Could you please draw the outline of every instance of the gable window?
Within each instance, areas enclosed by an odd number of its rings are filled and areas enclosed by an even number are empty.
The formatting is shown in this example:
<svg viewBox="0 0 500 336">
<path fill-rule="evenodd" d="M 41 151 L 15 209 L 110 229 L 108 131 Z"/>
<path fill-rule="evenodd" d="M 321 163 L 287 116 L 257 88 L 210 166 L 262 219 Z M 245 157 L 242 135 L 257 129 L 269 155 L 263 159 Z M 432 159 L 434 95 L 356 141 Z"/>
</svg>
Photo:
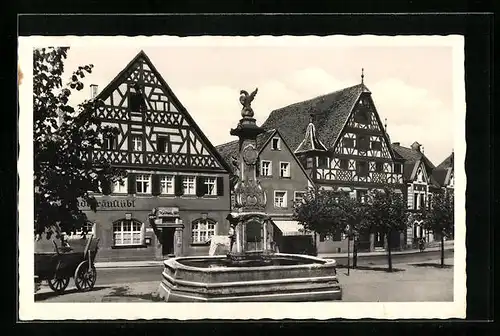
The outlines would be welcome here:
<svg viewBox="0 0 500 336">
<path fill-rule="evenodd" d="M 108 135 L 103 138 L 103 148 L 107 150 L 116 150 L 118 147 L 118 141 L 117 136 L 113 135 Z"/>
<path fill-rule="evenodd" d="M 163 136 L 158 136 L 157 141 L 157 151 L 161 153 L 167 153 L 168 151 L 168 138 Z"/>
<path fill-rule="evenodd" d="M 375 165 L 375 171 L 378 172 L 383 172 L 383 163 L 379 162 L 376 162 Z"/>
<path fill-rule="evenodd" d="M 273 138 L 272 141 L 272 150 L 278 150 L 282 149 L 280 147 L 281 143 L 280 145 L 280 139 L 278 138 Z"/>
<path fill-rule="evenodd" d="M 344 147 L 347 148 L 354 148 L 355 146 L 354 139 L 350 138 L 343 138 L 342 141 Z"/>
<path fill-rule="evenodd" d="M 112 184 L 112 192 L 118 194 L 127 194 L 128 192 L 127 179 L 122 179 L 124 180 L 120 180 Z"/>
<path fill-rule="evenodd" d="M 359 135 L 357 139 L 357 148 L 360 150 L 368 150 L 369 148 L 369 139 L 367 136 L 363 135 Z"/>
<path fill-rule="evenodd" d="M 374 150 L 381 151 L 382 149 L 382 143 L 379 141 L 372 141 L 371 144 L 371 149 Z"/>
<path fill-rule="evenodd" d="M 136 193 L 139 194 L 150 194 L 151 192 L 151 175 L 147 174 L 140 174 L 136 176 Z"/>
<path fill-rule="evenodd" d="M 146 105 L 144 97 L 140 89 L 139 85 L 135 84 L 133 88 L 130 88 L 129 99 L 128 103 L 131 112 L 140 112 L 146 109 Z"/>
<path fill-rule="evenodd" d="M 397 163 L 395 163 L 394 166 L 394 173 L 401 174 L 402 172 L 402 165 Z"/>
<path fill-rule="evenodd" d="M 280 162 L 280 177 L 286 178 L 290 177 L 290 163 L 286 162 Z"/>
<path fill-rule="evenodd" d="M 196 193 L 196 188 L 195 177 L 193 176 L 184 176 L 182 182 L 183 182 L 183 186 L 184 194 L 187 195 L 195 195 Z"/>
<path fill-rule="evenodd" d="M 133 137 L 132 135 L 132 150 L 135 151 L 142 151 L 143 149 L 143 144 L 142 137 L 138 135 L 134 135 Z"/>
<path fill-rule="evenodd" d="M 287 206 L 287 192 L 285 191 L 275 191 L 274 194 L 274 206 L 277 208 L 286 208 Z"/>
<path fill-rule="evenodd" d="M 217 222 L 210 219 L 198 219 L 192 222 L 192 243 L 207 243 L 216 232 Z"/>
<path fill-rule="evenodd" d="M 349 161 L 346 159 L 340 159 L 340 164 L 339 162 L 340 167 L 342 170 L 346 170 L 348 169 L 348 165 Z"/>
<path fill-rule="evenodd" d="M 261 174 L 259 175 L 266 176 L 272 176 L 272 165 L 271 161 L 267 161 L 263 160 L 261 162 Z"/>
<path fill-rule="evenodd" d="M 313 158 L 309 157 L 306 160 L 306 169 L 314 168 L 313 167 Z"/>
<path fill-rule="evenodd" d="M 113 223 L 113 238 L 115 246 L 138 245 L 142 245 L 143 235 L 142 225 L 139 221 L 133 220 L 119 220 Z"/>
<path fill-rule="evenodd" d="M 361 177 L 366 177 L 368 174 L 368 166 L 367 162 L 363 161 L 357 161 L 356 164 L 357 175 Z"/>
<path fill-rule="evenodd" d="M 356 112 L 354 116 L 354 120 L 356 123 L 363 124 L 367 124 L 368 122 L 368 111 L 365 109 L 367 108 L 360 107 Z"/>
<path fill-rule="evenodd" d="M 204 183 L 206 194 L 207 195 L 213 195 L 213 196 L 217 195 L 217 187 L 216 178 L 214 177 L 205 177 L 204 179 Z"/>
<path fill-rule="evenodd" d="M 421 168 L 419 168 L 417 172 L 417 182 L 423 182 L 423 173 Z"/>
<path fill-rule="evenodd" d="M 295 191 L 294 194 L 294 202 L 299 203 L 297 202 L 302 202 L 305 196 L 305 192 L 301 191 Z"/>
<path fill-rule="evenodd" d="M 161 176 L 160 179 L 160 193 L 163 195 L 167 195 L 174 194 L 174 176 L 170 175 L 165 175 L 167 176 Z"/>
</svg>

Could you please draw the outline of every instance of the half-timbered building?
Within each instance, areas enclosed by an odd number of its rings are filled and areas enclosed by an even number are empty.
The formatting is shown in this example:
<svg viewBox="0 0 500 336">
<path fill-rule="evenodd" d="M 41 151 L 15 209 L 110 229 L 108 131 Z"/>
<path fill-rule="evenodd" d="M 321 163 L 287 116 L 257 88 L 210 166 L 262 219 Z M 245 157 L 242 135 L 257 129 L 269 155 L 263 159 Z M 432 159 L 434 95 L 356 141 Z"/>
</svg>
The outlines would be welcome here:
<svg viewBox="0 0 500 336">
<path fill-rule="evenodd" d="M 97 195 L 98 209 L 96 213 L 89 210 L 87 204 L 80 202 L 90 221 L 90 229 L 100 240 L 99 258 L 112 260 L 123 259 L 132 260 L 163 258 L 170 255 L 185 255 L 208 254 L 210 236 L 229 233 L 229 224 L 225 219 L 230 210 L 229 173 L 227 165 L 165 81 L 145 53 L 141 51 L 99 94 L 94 85 L 91 92 L 105 104 L 95 111 L 95 116 L 105 125 L 115 127 L 120 131 L 117 135 L 104 140 L 104 147 L 93 149 L 88 157 L 93 163 L 103 158 L 115 166 L 126 170 L 128 174 L 126 179 Z M 156 228 L 151 227 L 147 217 L 152 211 L 161 217 L 156 223 Z"/>
<path fill-rule="evenodd" d="M 257 136 L 257 148 L 259 155 L 259 163 L 256 168 L 257 176 L 261 183 L 262 187 L 266 192 L 267 200 L 265 212 L 270 215 L 275 225 L 280 229 L 281 233 L 285 236 L 301 235 L 305 234 L 310 236 L 310 233 L 305 233 L 301 230 L 302 226 L 292 219 L 294 202 L 300 201 L 309 187 L 313 187 L 313 181 L 306 172 L 293 152 L 277 129 L 271 129 Z M 238 140 L 216 146 L 220 154 L 229 164 L 233 166 L 233 181 L 235 182 L 238 175 L 238 165 L 233 163 L 237 160 L 238 154 Z"/>
<path fill-rule="evenodd" d="M 395 152 L 402 157 L 405 161 L 403 169 L 403 180 L 406 187 L 404 190 L 405 196 L 410 214 L 409 218 L 410 222 L 406 234 L 406 247 L 417 247 L 417 242 L 418 238 L 425 238 L 428 243 L 434 240 L 434 236 L 432 232 L 424 229 L 415 214 L 428 205 L 432 200 L 433 191 L 438 185 L 433 176 L 433 172 L 435 167 L 431 161 L 425 155 L 421 144 L 416 141 L 409 147 L 402 146 L 399 142 L 392 143 L 392 146 Z"/>
<path fill-rule="evenodd" d="M 276 128 L 296 154 L 315 184 L 323 188 L 348 192 L 353 197 L 365 202 L 369 190 L 389 184 L 401 192 L 403 188 L 403 159 L 393 152 L 388 136 L 377 111 L 370 91 L 363 83 L 305 101 L 297 103 L 272 111 L 262 126 L 267 129 Z M 319 253 L 336 252 L 344 252 L 347 246 L 344 241 L 344 237 L 320 237 L 318 248 Z M 360 249 L 371 250 L 385 247 L 386 243 L 381 234 L 367 234 L 360 238 Z M 404 238 L 398 235 L 391 239 L 391 246 L 400 245 Z"/>
</svg>

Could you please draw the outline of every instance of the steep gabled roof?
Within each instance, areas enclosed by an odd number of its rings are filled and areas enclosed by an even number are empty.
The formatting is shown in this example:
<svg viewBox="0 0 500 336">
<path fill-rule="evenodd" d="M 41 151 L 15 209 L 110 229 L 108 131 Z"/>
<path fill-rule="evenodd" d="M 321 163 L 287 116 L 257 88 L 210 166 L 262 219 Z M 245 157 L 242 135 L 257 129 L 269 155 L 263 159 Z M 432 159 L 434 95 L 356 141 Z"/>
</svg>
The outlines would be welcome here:
<svg viewBox="0 0 500 336">
<path fill-rule="evenodd" d="M 454 152 L 452 152 L 449 156 L 434 169 L 432 174 L 434 179 L 436 180 L 439 185 L 443 187 L 447 185 L 448 185 L 449 181 L 452 176 L 454 168 Z"/>
<path fill-rule="evenodd" d="M 454 152 L 453 152 L 444 160 L 435 168 L 453 168 L 454 160 Z"/>
<path fill-rule="evenodd" d="M 403 158 L 405 162 L 403 172 L 403 178 L 408 181 L 413 179 L 417 170 L 418 165 L 423 162 L 426 168 L 427 174 L 432 182 L 431 174 L 435 167 L 431 161 L 421 151 L 399 145 L 399 144 L 394 143 L 390 145 L 394 151 L 399 157 Z"/>
<path fill-rule="evenodd" d="M 146 63 L 157 78 L 163 88 L 177 108 L 187 121 L 192 129 L 197 133 L 210 152 L 226 171 L 230 172 L 231 168 L 227 163 L 220 155 L 213 145 L 209 140 L 177 97 L 143 50 L 141 50 L 127 65 L 113 80 L 109 82 L 107 86 L 97 95 L 96 99 L 102 99 L 108 97 L 121 81 L 125 80 L 133 69 L 134 65 L 139 61 L 142 60 Z"/>
<path fill-rule="evenodd" d="M 308 100 L 300 102 L 275 110 L 271 112 L 267 120 L 263 123 L 262 127 L 266 129 L 279 129 L 282 136 L 290 148 L 296 149 L 304 138 L 310 118 L 311 113 L 314 115 L 315 124 L 318 135 L 318 139 L 328 148 L 333 148 L 337 139 L 345 125 L 358 98 L 364 92 L 370 92 L 363 83 Z"/>
</svg>

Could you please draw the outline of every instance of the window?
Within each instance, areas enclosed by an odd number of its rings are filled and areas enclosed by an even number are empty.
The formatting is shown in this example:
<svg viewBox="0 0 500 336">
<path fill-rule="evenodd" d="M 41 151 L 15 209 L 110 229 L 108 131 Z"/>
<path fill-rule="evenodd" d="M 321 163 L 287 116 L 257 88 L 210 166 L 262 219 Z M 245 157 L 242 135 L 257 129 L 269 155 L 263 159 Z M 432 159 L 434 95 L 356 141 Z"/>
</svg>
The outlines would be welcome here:
<svg viewBox="0 0 500 336">
<path fill-rule="evenodd" d="M 76 239 L 80 239 L 84 238 L 84 234 L 89 235 L 96 235 L 96 229 L 95 231 L 96 226 L 95 223 L 88 221 L 83 226 L 83 227 L 73 233 L 73 231 L 71 234 L 67 235 L 67 239 L 71 240 Z"/>
<path fill-rule="evenodd" d="M 286 162 L 280 162 L 280 177 L 286 177 L 284 178 L 290 177 L 290 163 Z"/>
<path fill-rule="evenodd" d="M 160 135 L 157 139 L 157 151 L 161 153 L 165 153 L 169 151 L 167 149 L 168 142 L 168 138 L 166 137 L 160 137 Z"/>
<path fill-rule="evenodd" d="M 217 195 L 217 189 L 216 178 L 214 177 L 206 177 L 204 178 L 204 182 L 206 193 L 206 195 L 213 195 L 213 196 Z"/>
<path fill-rule="evenodd" d="M 143 149 L 143 144 L 142 137 L 137 135 L 133 135 L 135 136 L 132 136 L 132 147 L 133 151 L 142 151 Z"/>
<path fill-rule="evenodd" d="M 361 203 L 365 203 L 367 200 L 367 190 L 356 190 L 356 192 L 357 200 Z"/>
<path fill-rule="evenodd" d="M 151 175 L 147 174 L 141 174 L 136 176 L 136 193 L 139 194 L 150 194 L 151 192 Z"/>
<path fill-rule="evenodd" d="M 360 150 L 368 150 L 369 148 L 369 139 L 367 136 L 361 135 L 357 137 L 357 148 Z"/>
<path fill-rule="evenodd" d="M 355 139 L 349 138 L 343 138 L 342 143 L 343 141 L 343 146 L 346 148 L 354 148 L 355 145 L 354 140 Z"/>
<path fill-rule="evenodd" d="M 103 148 L 107 150 L 114 150 L 118 148 L 118 145 L 117 136 L 113 135 L 108 135 L 103 138 Z"/>
<path fill-rule="evenodd" d="M 273 138 L 272 141 L 272 150 L 280 150 L 280 139 L 278 138 Z"/>
<path fill-rule="evenodd" d="M 306 169 L 314 168 L 313 167 L 313 158 L 308 157 L 306 160 Z"/>
<path fill-rule="evenodd" d="M 302 202 L 302 201 L 304 198 L 306 193 L 302 191 L 295 191 L 294 194 L 294 201 L 298 203 L 298 202 Z"/>
<path fill-rule="evenodd" d="M 354 121 L 357 123 L 363 124 L 367 124 L 368 122 L 368 114 L 366 109 L 361 107 L 356 112 L 354 116 Z"/>
<path fill-rule="evenodd" d="M 286 208 L 287 206 L 287 192 L 285 191 L 275 191 L 274 194 L 274 206 L 277 208 Z"/>
<path fill-rule="evenodd" d="M 183 186 L 184 194 L 189 195 L 194 195 L 196 194 L 196 190 L 195 177 L 193 176 L 184 176 L 182 182 L 183 182 Z"/>
<path fill-rule="evenodd" d="M 143 96 L 140 89 L 139 85 L 135 84 L 133 88 L 130 88 L 129 101 L 129 107 L 131 112 L 140 112 L 146 109 L 146 104 Z"/>
<path fill-rule="evenodd" d="M 416 193 L 414 193 L 413 204 L 413 209 L 416 210 L 418 209 L 418 194 Z"/>
<path fill-rule="evenodd" d="M 272 176 L 272 165 L 271 161 L 263 161 L 265 160 L 261 161 L 261 176 Z"/>
<path fill-rule="evenodd" d="M 395 163 L 394 166 L 394 173 L 401 174 L 402 172 L 402 165 L 397 163 Z"/>
<path fill-rule="evenodd" d="M 115 182 L 112 187 L 112 192 L 118 194 L 127 194 L 128 192 L 127 179 L 123 179 L 123 180 Z"/>
<path fill-rule="evenodd" d="M 328 166 L 328 159 L 330 158 L 323 156 L 321 156 L 317 158 L 317 164 L 318 168 L 327 168 Z"/>
<path fill-rule="evenodd" d="M 208 219 L 196 219 L 192 224 L 192 243 L 205 243 L 212 238 L 210 237 L 215 236 L 217 223 L 215 221 Z"/>
<path fill-rule="evenodd" d="M 382 149 L 382 145 L 380 141 L 372 141 L 371 144 L 371 149 L 374 150 L 381 151 Z"/>
<path fill-rule="evenodd" d="M 383 172 L 383 163 L 379 162 L 376 162 L 375 165 L 375 171 L 378 172 Z"/>
<path fill-rule="evenodd" d="M 119 220 L 113 224 L 113 230 L 114 244 L 115 246 L 132 245 L 141 245 L 143 236 L 142 231 L 142 223 L 134 220 Z"/>
<path fill-rule="evenodd" d="M 174 194 L 174 176 L 168 175 L 166 176 L 161 176 L 160 179 L 160 193 L 164 195 L 173 194 Z"/>
<path fill-rule="evenodd" d="M 423 182 L 423 173 L 421 168 L 419 168 L 417 172 L 417 182 Z"/>
<path fill-rule="evenodd" d="M 368 174 L 368 167 L 367 162 L 363 161 L 358 161 L 356 164 L 357 171 L 357 175 L 362 177 L 366 177 Z"/>
<path fill-rule="evenodd" d="M 348 162 L 350 162 L 346 159 L 341 159 L 340 162 L 340 168 L 344 170 L 347 170 L 348 168 Z"/>
</svg>

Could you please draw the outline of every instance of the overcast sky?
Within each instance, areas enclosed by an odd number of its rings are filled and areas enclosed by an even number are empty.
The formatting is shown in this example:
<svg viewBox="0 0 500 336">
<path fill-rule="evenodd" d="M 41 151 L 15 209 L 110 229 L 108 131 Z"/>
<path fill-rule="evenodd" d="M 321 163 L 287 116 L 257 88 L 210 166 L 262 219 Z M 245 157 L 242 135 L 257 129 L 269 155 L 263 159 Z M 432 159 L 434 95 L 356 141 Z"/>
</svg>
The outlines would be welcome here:
<svg viewBox="0 0 500 336">
<path fill-rule="evenodd" d="M 360 83 L 361 68 L 364 68 L 365 77 L 364 82 L 370 90 L 382 121 L 387 117 L 388 131 L 392 142 L 400 142 L 405 146 L 410 146 L 415 140 L 423 144 L 426 155 L 437 165 L 453 150 L 453 81 L 452 46 L 339 46 L 322 44 L 305 46 L 287 44 L 259 46 L 251 46 L 210 43 L 204 46 L 156 46 L 128 43 L 124 45 L 97 46 L 81 45 L 71 47 L 65 66 L 67 79 L 77 66 L 91 63 L 95 65 L 93 73 L 85 79 L 85 84 L 98 84 L 101 90 L 117 75 L 138 52 L 144 50 L 168 84 L 213 144 L 216 145 L 236 139 L 228 134 L 231 127 L 235 127 L 240 117 L 241 106 L 238 99 L 240 88 L 250 91 L 257 87 L 259 91 L 252 105 L 256 114 L 257 124 L 262 124 L 272 110 L 300 101 Z M 87 86 L 84 91 L 72 96 L 72 102 L 77 103 L 88 97 L 90 90 Z"/>
</svg>

